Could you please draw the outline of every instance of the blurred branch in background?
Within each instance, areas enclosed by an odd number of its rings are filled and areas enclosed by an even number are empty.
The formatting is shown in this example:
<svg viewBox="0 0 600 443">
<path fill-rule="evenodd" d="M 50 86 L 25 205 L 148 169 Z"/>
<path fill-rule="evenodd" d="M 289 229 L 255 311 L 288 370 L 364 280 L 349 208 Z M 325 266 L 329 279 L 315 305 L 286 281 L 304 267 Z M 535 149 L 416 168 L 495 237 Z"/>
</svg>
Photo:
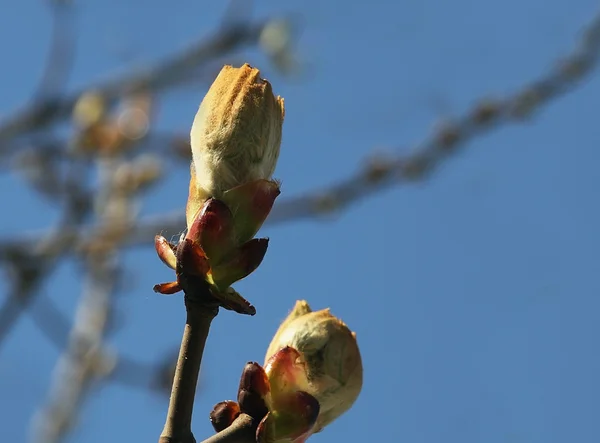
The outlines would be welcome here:
<svg viewBox="0 0 600 443">
<path fill-rule="evenodd" d="M 46 405 L 35 418 L 34 441 L 47 442 L 60 442 L 76 421 L 85 393 L 97 379 L 110 372 L 112 363 L 109 357 L 103 354 L 103 337 L 111 309 L 111 297 L 114 275 L 117 270 L 115 257 L 105 256 L 101 257 L 91 257 L 88 262 L 88 276 L 70 335 L 68 345 L 56 366 L 49 397 Z"/>
<path fill-rule="evenodd" d="M 185 225 L 184 211 L 138 217 L 137 201 L 161 176 L 161 167 L 167 162 L 177 162 L 187 171 L 190 155 L 188 135 L 159 132 L 152 127 L 152 106 L 156 95 L 212 76 L 211 65 L 245 47 L 258 45 L 269 56 L 272 63 L 285 73 L 296 67 L 289 21 L 278 18 L 255 22 L 248 18 L 246 9 L 233 2 L 216 33 L 148 69 L 132 72 L 72 93 L 63 91 L 71 70 L 74 44 L 72 11 L 66 1 L 51 3 L 54 18 L 52 42 L 44 74 L 29 105 L 0 121 L 0 172 L 19 171 L 32 189 L 61 209 L 58 224 L 38 232 L 12 234 L 0 240 L 0 261 L 8 272 L 8 290 L 0 305 L 0 344 L 18 320 L 21 313 L 30 310 L 35 323 L 54 345 L 64 350 L 56 368 L 48 400 L 37 417 L 36 441 L 52 442 L 64 439 L 89 389 L 102 380 L 120 382 L 146 388 L 162 384 L 169 391 L 175 355 L 165 356 L 165 362 L 148 364 L 129 359 L 108 348 L 104 342 L 110 328 L 119 268 L 118 254 L 124 247 L 151 246 L 154 235 L 160 232 L 180 233 Z M 597 66 L 600 55 L 600 15 L 595 16 L 572 52 L 540 77 L 507 97 L 482 99 L 467 114 L 440 122 L 408 155 L 373 156 L 348 177 L 326 189 L 309 190 L 303 195 L 277 203 L 267 222 L 274 224 L 338 213 L 349 206 L 388 187 L 427 179 L 437 166 L 475 138 L 507 124 L 526 122 L 553 100 L 560 98 L 582 82 Z M 84 263 L 81 270 L 85 283 L 74 320 L 66 318 L 47 295 L 40 297 L 40 312 L 31 307 L 36 296 L 44 292 L 44 283 L 63 260 L 75 259 Z M 69 136 L 58 135 L 52 130 L 69 121 Z M 101 175 L 100 185 L 94 185 L 89 178 L 94 171 Z"/>
<path fill-rule="evenodd" d="M 314 217 L 339 211 L 354 203 L 387 187 L 424 179 L 444 160 L 478 136 L 483 135 L 511 123 L 525 123 L 546 105 L 569 92 L 586 78 L 597 66 L 600 55 L 600 15 L 597 15 L 583 35 L 578 44 L 571 53 L 538 79 L 505 98 L 486 98 L 477 103 L 464 115 L 454 119 L 441 121 L 422 142 L 413 147 L 412 154 L 396 156 L 374 156 L 366 161 L 361 169 L 328 188 L 308 191 L 303 195 L 278 202 L 267 220 L 267 224 L 277 224 Z M 138 223 L 131 226 L 122 246 L 148 246 L 153 235 L 162 231 L 179 233 L 185 225 L 183 209 L 174 213 L 148 216 L 140 219 Z M 22 245 L 35 245 L 46 232 L 34 232 L 15 238 L 0 240 L 0 260 L 5 260 L 7 255 Z M 78 230 L 64 230 L 63 235 L 73 238 L 69 252 L 79 251 L 89 246 L 88 233 L 93 228 L 85 227 Z M 184 144 L 185 137 L 174 136 L 169 144 L 179 153 L 189 152 L 189 145 Z"/>
<path fill-rule="evenodd" d="M 221 27 L 216 34 L 195 44 L 190 48 L 151 68 L 133 73 L 126 73 L 122 77 L 100 84 L 91 86 L 82 91 L 60 97 L 47 98 L 31 105 L 0 123 L 0 154 L 5 155 L 10 145 L 8 141 L 29 131 L 42 129 L 53 123 L 63 121 L 71 117 L 73 110 L 81 95 L 89 91 L 94 91 L 108 103 L 112 104 L 122 97 L 141 92 L 159 93 L 180 83 L 182 79 L 190 78 L 186 74 L 215 59 L 223 57 L 235 50 L 257 43 L 265 30 L 269 31 L 275 24 L 279 24 L 281 20 L 257 22 L 237 22 L 232 26 Z"/>
<path fill-rule="evenodd" d="M 76 36 L 74 30 L 74 22 L 72 6 L 70 2 L 66 2 L 61 0 L 55 0 L 50 3 L 51 12 L 53 16 L 53 25 L 50 49 L 47 58 L 47 62 L 43 74 L 42 79 L 34 95 L 34 101 L 44 101 L 47 97 L 60 95 L 66 85 L 73 65 L 75 50 Z"/>
<path fill-rule="evenodd" d="M 85 264 L 82 271 L 86 274 L 83 291 L 70 333 L 67 347 L 57 365 L 49 400 L 36 418 L 35 436 L 34 440 L 48 443 L 61 441 L 76 420 L 80 406 L 93 382 L 105 377 L 113 370 L 115 363 L 105 351 L 104 338 L 110 324 L 113 308 L 113 299 L 119 276 L 120 266 L 118 255 L 123 230 L 113 231 L 109 241 L 103 242 L 102 247 L 89 250 L 83 258 Z M 128 225 L 136 216 L 135 201 L 136 195 L 141 189 L 140 183 L 132 183 L 127 173 L 133 163 L 122 159 L 116 151 L 114 156 L 99 157 L 96 162 L 100 185 L 95 195 L 94 207 L 99 226 L 105 230 L 112 230 L 112 225 Z M 154 174 L 153 179 L 159 178 Z"/>
</svg>

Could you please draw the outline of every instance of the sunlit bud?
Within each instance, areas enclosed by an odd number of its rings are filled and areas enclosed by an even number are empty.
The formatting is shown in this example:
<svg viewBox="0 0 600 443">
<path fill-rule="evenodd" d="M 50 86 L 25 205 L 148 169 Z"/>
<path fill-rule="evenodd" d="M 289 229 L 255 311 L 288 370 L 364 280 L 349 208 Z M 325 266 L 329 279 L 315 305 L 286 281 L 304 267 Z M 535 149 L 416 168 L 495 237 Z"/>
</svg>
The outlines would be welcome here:
<svg viewBox="0 0 600 443">
<path fill-rule="evenodd" d="M 266 371 L 273 387 L 274 372 L 290 374 L 292 369 L 285 371 L 269 369 L 275 355 L 287 347 L 297 350 L 304 369 L 307 385 L 294 381 L 298 388 L 314 396 L 320 404 L 320 412 L 313 432 L 318 432 L 350 408 L 359 395 L 362 385 L 362 362 L 355 335 L 343 322 L 331 314 L 329 309 L 313 312 L 305 301 L 298 301 L 292 311 L 280 327 L 270 345 L 266 357 Z M 288 365 L 287 368 L 295 368 L 295 380 L 303 380 L 297 374 L 297 366 Z"/>
<path fill-rule="evenodd" d="M 218 75 L 199 107 L 190 134 L 192 156 L 190 186 L 186 212 L 187 232 L 176 247 L 160 236 L 155 239 L 155 248 L 162 261 L 176 271 L 177 281 L 155 285 L 154 291 L 165 294 L 172 294 L 182 290 L 188 292 L 191 282 L 197 282 L 198 276 L 207 284 L 211 293 L 224 308 L 251 315 L 255 315 L 256 309 L 236 291 L 230 285 L 252 273 L 261 263 L 267 250 L 268 240 L 253 238 L 263 224 L 280 192 L 278 182 L 271 180 L 279 154 L 284 113 L 283 98 L 274 96 L 270 83 L 259 77 L 260 71 L 245 64 L 239 68 L 225 66 Z"/>
<path fill-rule="evenodd" d="M 259 77 L 260 71 L 245 64 L 239 68 L 225 66 L 216 78 L 202 102 L 195 117 L 191 132 L 192 163 L 191 168 L 190 192 L 186 211 L 188 226 L 192 223 L 193 219 L 205 200 L 209 197 L 221 198 L 225 191 L 256 180 L 263 179 L 269 180 L 274 172 L 279 153 L 284 115 L 284 104 L 283 99 L 273 94 L 270 83 Z"/>
<path fill-rule="evenodd" d="M 313 431 L 319 412 L 319 404 L 315 397 L 300 389 L 307 386 L 306 373 L 299 352 L 292 348 L 287 347 L 276 353 L 269 361 L 265 368 L 256 363 L 248 363 L 244 369 L 241 379 L 238 394 L 238 401 L 241 411 L 250 415 L 256 420 L 260 420 L 256 435 L 258 443 L 282 443 L 287 442 L 302 443 Z"/>
</svg>

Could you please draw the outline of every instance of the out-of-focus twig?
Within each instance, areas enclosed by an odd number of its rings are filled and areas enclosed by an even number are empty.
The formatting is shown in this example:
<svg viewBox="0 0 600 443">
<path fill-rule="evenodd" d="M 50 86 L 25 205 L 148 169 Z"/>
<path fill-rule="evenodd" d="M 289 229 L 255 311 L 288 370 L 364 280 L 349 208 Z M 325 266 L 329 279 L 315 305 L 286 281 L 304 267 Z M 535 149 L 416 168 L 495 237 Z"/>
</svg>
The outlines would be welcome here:
<svg viewBox="0 0 600 443">
<path fill-rule="evenodd" d="M 40 238 L 36 244 L 31 244 L 24 248 L 14 248 L 7 251 L 6 258 L 12 271 L 11 288 L 0 308 L 0 343 L 18 318 L 20 313 L 26 308 L 39 287 L 41 280 L 51 273 L 58 257 L 64 254 L 70 243 L 75 238 L 63 231 L 63 226 L 68 232 L 68 219 L 67 221 Z"/>
<path fill-rule="evenodd" d="M 66 433 L 71 429 L 79 411 L 84 392 L 97 377 L 109 372 L 112 368 L 103 366 L 106 361 L 100 352 L 103 348 L 103 336 L 110 310 L 113 275 L 117 268 L 113 257 L 93 257 L 88 261 L 89 277 L 75 317 L 75 322 L 72 328 L 69 343 L 55 370 L 51 393 L 48 402 L 36 417 L 33 441 L 37 442 L 50 443 L 61 441 Z"/>
<path fill-rule="evenodd" d="M 53 26 L 50 50 L 47 56 L 47 61 L 41 81 L 34 95 L 34 100 L 43 100 L 49 96 L 55 96 L 60 93 L 67 82 L 74 58 L 75 40 L 72 12 L 72 5 L 67 2 L 52 1 L 50 5 L 51 11 L 53 15 Z"/>
<path fill-rule="evenodd" d="M 24 310 L 30 303 L 39 289 L 41 283 L 52 271 L 74 238 L 69 232 L 74 232 L 68 227 L 78 225 L 87 214 L 90 208 L 81 204 L 81 186 L 79 182 L 75 183 L 80 169 L 71 164 L 65 182 L 69 187 L 70 192 L 64 196 L 64 208 L 62 218 L 56 227 L 52 229 L 37 242 L 23 247 L 18 247 L 5 251 L 9 267 L 12 271 L 11 289 L 0 307 L 0 343 Z M 46 174 L 47 177 L 53 177 L 53 174 Z"/>
<path fill-rule="evenodd" d="M 71 116 L 75 104 L 83 92 L 91 90 L 97 91 L 107 102 L 111 103 L 121 97 L 144 91 L 160 92 L 172 84 L 177 83 L 180 77 L 190 70 L 214 58 L 223 57 L 229 52 L 257 41 L 264 26 L 270 22 L 241 23 L 234 27 L 221 28 L 218 32 L 209 38 L 203 39 L 190 48 L 150 69 L 142 70 L 133 74 L 127 73 L 123 77 L 87 88 L 83 91 L 60 97 L 49 98 L 43 101 L 34 103 L 28 107 L 0 122 L 0 155 L 9 145 L 5 142 L 32 129 L 40 129 L 55 121 L 66 119 Z"/>
<path fill-rule="evenodd" d="M 72 426 L 87 392 L 92 383 L 111 373 L 115 364 L 105 353 L 104 337 L 106 333 L 112 312 L 113 296 L 118 273 L 118 253 L 122 232 L 113 228 L 114 223 L 126 225 L 131 222 L 136 214 L 134 202 L 135 192 L 140 188 L 128 182 L 127 165 L 117 155 L 97 160 L 99 180 L 100 184 L 95 195 L 94 207 L 99 227 L 98 234 L 111 233 L 99 247 L 86 251 L 85 258 L 86 283 L 71 331 L 68 345 L 57 366 L 48 402 L 36 417 L 34 431 L 34 442 L 53 443 L 61 441 Z"/>
<path fill-rule="evenodd" d="M 172 381 L 172 375 L 170 371 L 172 355 L 167 354 L 168 362 L 162 361 L 149 363 L 136 360 L 105 346 L 97 353 L 104 361 L 99 358 L 97 362 L 100 368 L 112 368 L 106 375 L 108 379 L 117 383 L 142 389 L 165 391 Z M 47 339 L 58 349 L 63 349 L 68 345 L 71 326 L 71 322 L 54 303 L 51 298 L 43 294 L 37 298 L 36 305 L 27 311 L 33 319 L 36 325 Z"/>
</svg>

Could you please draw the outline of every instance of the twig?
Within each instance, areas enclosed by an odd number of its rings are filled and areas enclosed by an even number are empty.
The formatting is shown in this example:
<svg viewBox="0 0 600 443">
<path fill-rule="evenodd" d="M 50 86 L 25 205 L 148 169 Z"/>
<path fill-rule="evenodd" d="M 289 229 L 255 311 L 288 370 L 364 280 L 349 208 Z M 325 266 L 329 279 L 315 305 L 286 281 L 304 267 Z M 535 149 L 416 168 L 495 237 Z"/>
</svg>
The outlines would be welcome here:
<svg viewBox="0 0 600 443">
<path fill-rule="evenodd" d="M 16 275 L 6 298 L 0 307 L 0 343 L 2 343 L 16 322 L 20 317 L 20 315 L 30 304 L 42 278 L 47 269 L 41 269 L 41 266 L 37 268 L 19 265 L 15 265 L 16 271 Z"/>
<path fill-rule="evenodd" d="M 73 239 L 70 235 L 65 233 L 60 225 L 41 237 L 36 244 L 31 244 L 26 248 L 16 248 L 6 251 L 6 257 L 9 264 L 13 269 L 15 274 L 12 284 L 12 288 L 0 308 L 0 343 L 17 320 L 22 312 L 28 307 L 40 285 L 43 279 L 49 275 L 60 257 L 65 254 L 65 249 Z M 70 219 L 67 215 L 64 228 L 68 230 Z"/>
<path fill-rule="evenodd" d="M 68 346 L 57 365 L 49 399 L 47 404 L 35 418 L 35 441 L 53 443 L 61 441 L 67 434 L 76 418 L 85 394 L 93 382 L 107 375 L 113 369 L 103 352 L 104 348 L 103 341 L 111 313 L 112 297 L 119 269 L 117 265 L 119 237 L 114 235 L 111 242 L 106 242 L 102 249 L 90 250 L 86 255 L 87 284 L 84 289 L 70 333 Z M 125 192 L 117 192 L 115 171 L 120 162 L 118 158 L 106 158 L 97 160 L 99 185 L 95 200 L 96 213 L 100 226 L 109 226 L 117 219 L 122 223 L 131 218 L 132 212 L 133 195 Z"/>
<path fill-rule="evenodd" d="M 111 381 L 125 385 L 142 389 L 155 389 L 159 387 L 157 381 L 165 371 L 164 363 L 144 363 L 122 354 L 117 354 L 110 349 L 103 348 L 98 351 L 98 357 L 97 365 L 101 367 L 112 367 L 107 377 Z M 28 312 L 35 324 L 47 339 L 58 349 L 63 349 L 68 345 L 71 322 L 55 304 L 51 298 L 41 294 L 37 299 L 36 306 L 30 308 Z M 0 326 L 5 326 L 4 322 L 0 321 Z"/>
<path fill-rule="evenodd" d="M 206 283 L 196 278 L 185 290 L 185 303 L 187 316 L 175 373 L 167 416 L 163 430 L 159 439 L 159 443 L 195 443 L 191 428 L 192 415 L 197 382 L 203 353 L 211 322 L 218 313 L 218 305 L 211 301 L 205 302 L 212 298 Z"/>
<path fill-rule="evenodd" d="M 34 441 L 52 443 L 61 441 L 73 424 L 81 404 L 83 392 L 88 388 L 93 380 L 104 372 L 109 372 L 98 365 L 102 344 L 103 336 L 110 309 L 110 294 L 112 290 L 113 275 L 116 269 L 107 257 L 89 261 L 90 276 L 76 314 L 68 346 L 57 365 L 49 401 L 36 417 Z"/>
<path fill-rule="evenodd" d="M 67 81 L 74 61 L 75 44 L 76 40 L 74 35 L 72 11 L 72 5 L 66 2 L 53 1 L 49 6 L 53 15 L 53 26 L 50 50 L 47 57 L 47 61 L 41 81 L 34 95 L 36 98 L 40 99 L 60 93 Z"/>
<path fill-rule="evenodd" d="M 216 434 L 202 441 L 201 443 L 256 443 L 256 429 L 258 424 L 251 416 L 241 413 L 230 426 Z"/>
<path fill-rule="evenodd" d="M 198 43 L 191 48 L 170 59 L 159 64 L 153 68 L 126 75 L 117 79 L 97 85 L 91 85 L 83 90 L 63 97 L 50 98 L 33 104 L 0 123 L 0 154 L 9 146 L 5 142 L 13 138 L 33 129 L 40 129 L 52 123 L 69 117 L 76 102 L 83 92 L 91 90 L 97 91 L 109 103 L 123 96 L 137 92 L 150 90 L 158 92 L 177 82 L 180 76 L 185 74 L 188 70 L 217 57 L 222 57 L 232 50 L 256 41 L 267 22 L 241 24 L 235 27 L 221 28 L 218 33 Z"/>
</svg>

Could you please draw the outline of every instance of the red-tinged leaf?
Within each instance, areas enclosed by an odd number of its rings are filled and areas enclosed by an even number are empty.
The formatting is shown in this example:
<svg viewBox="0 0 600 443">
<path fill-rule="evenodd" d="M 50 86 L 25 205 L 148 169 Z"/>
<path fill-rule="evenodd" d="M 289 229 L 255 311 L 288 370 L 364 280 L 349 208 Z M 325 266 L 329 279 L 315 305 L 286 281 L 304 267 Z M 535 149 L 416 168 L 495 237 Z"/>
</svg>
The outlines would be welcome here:
<svg viewBox="0 0 600 443">
<path fill-rule="evenodd" d="M 300 391 L 287 394 L 285 404 L 280 408 L 272 409 L 259 424 L 257 431 L 257 442 L 264 443 L 270 443 L 280 441 L 290 441 L 296 443 L 303 443 L 311 435 L 320 411 L 320 406 L 316 398 L 305 392 Z"/>
<path fill-rule="evenodd" d="M 265 366 L 265 371 L 268 377 L 271 388 L 272 400 L 274 404 L 279 403 L 279 398 L 283 398 L 291 391 L 307 390 L 309 386 L 308 381 L 305 363 L 300 352 L 294 348 L 286 346 L 275 353 L 267 362 Z"/>
<path fill-rule="evenodd" d="M 242 374 L 238 391 L 238 402 L 242 411 L 257 420 L 262 419 L 268 412 L 269 395 L 270 389 L 268 380 L 263 368 L 257 362 L 248 362 L 245 367 Z"/>
<path fill-rule="evenodd" d="M 251 304 L 236 291 L 230 287 L 223 291 L 219 291 L 215 288 L 213 291 L 213 295 L 218 299 L 222 307 L 229 310 L 232 310 L 238 313 L 252 316 L 256 314 L 256 308 Z"/>
<path fill-rule="evenodd" d="M 177 264 L 178 272 L 190 275 L 204 277 L 210 272 L 210 267 L 206 255 L 201 247 L 195 242 L 187 238 L 180 243 L 177 252 Z"/>
<path fill-rule="evenodd" d="M 215 283 L 220 289 L 226 288 L 235 282 L 244 278 L 254 271 L 261 263 L 266 253 L 268 246 L 268 239 L 254 239 L 247 242 L 224 258 L 219 265 L 212 268 L 212 276 Z"/>
<path fill-rule="evenodd" d="M 220 432 L 230 426 L 240 413 L 240 408 L 237 402 L 231 401 L 224 401 L 216 404 L 210 414 L 210 420 L 216 432 Z"/>
<path fill-rule="evenodd" d="M 222 199 L 230 209 L 233 215 L 233 220 L 235 237 L 237 244 L 243 243 L 253 238 L 264 222 L 271 210 L 275 200 L 280 193 L 279 183 L 273 181 L 261 179 L 234 188 L 225 192 Z"/>
<path fill-rule="evenodd" d="M 202 248 L 211 262 L 216 263 L 226 254 L 230 251 L 233 246 L 232 228 L 233 228 L 231 212 L 225 203 L 216 199 L 212 198 L 207 200 L 189 228 L 186 238 L 190 239 L 198 243 Z"/>
<path fill-rule="evenodd" d="M 156 284 L 153 288 L 154 291 L 165 295 L 169 295 L 174 294 L 180 291 L 181 291 L 181 289 L 178 282 L 170 282 L 166 283 Z"/>
<path fill-rule="evenodd" d="M 272 421 L 271 413 L 269 412 L 260 422 L 257 428 L 256 435 L 256 443 L 270 443 L 275 442 L 274 427 Z"/>
<path fill-rule="evenodd" d="M 157 235 L 155 238 L 155 248 L 158 255 L 162 262 L 175 271 L 176 267 L 176 263 L 175 246 L 166 240 L 163 236 Z"/>
</svg>

